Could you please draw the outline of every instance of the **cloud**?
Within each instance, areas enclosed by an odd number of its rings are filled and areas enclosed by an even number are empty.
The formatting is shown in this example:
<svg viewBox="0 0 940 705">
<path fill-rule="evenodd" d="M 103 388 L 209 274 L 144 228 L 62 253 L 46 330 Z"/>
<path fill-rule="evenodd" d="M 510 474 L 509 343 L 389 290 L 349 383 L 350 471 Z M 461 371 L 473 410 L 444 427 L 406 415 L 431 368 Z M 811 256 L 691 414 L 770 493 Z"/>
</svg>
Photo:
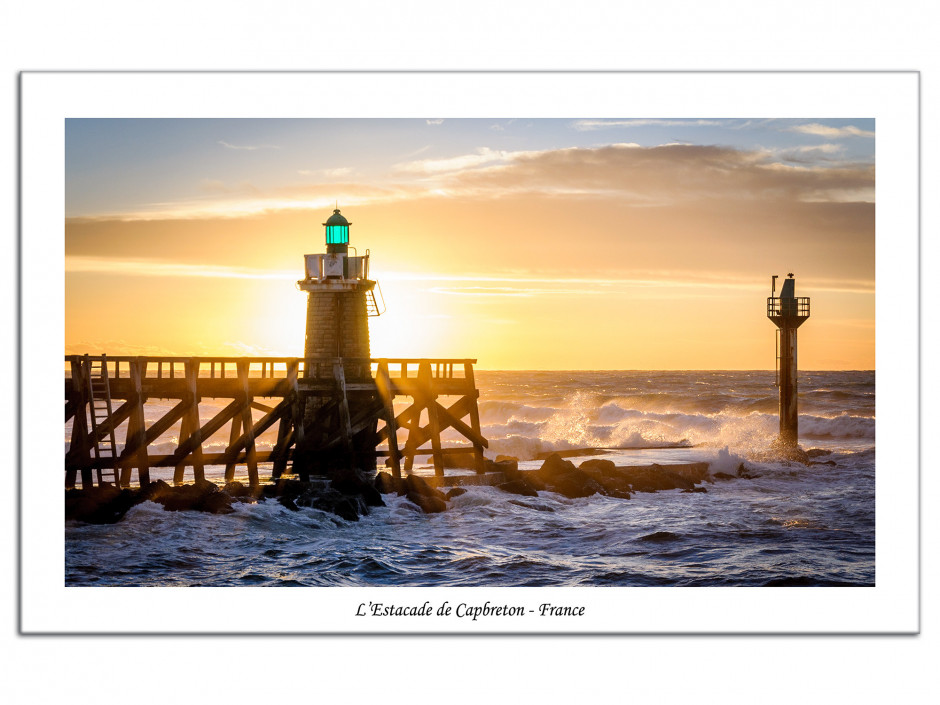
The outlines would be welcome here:
<svg viewBox="0 0 940 705">
<path fill-rule="evenodd" d="M 219 144 L 228 149 L 253 151 L 263 149 L 280 149 L 280 147 L 276 145 L 235 145 L 219 139 L 218 144 Z"/>
<path fill-rule="evenodd" d="M 613 145 L 596 148 L 573 148 L 540 152 L 482 153 L 463 160 L 464 168 L 443 177 L 440 186 L 451 194 L 462 193 L 504 195 L 515 193 L 563 194 L 604 197 L 620 197 L 636 205 L 661 205 L 705 199 L 743 200 L 826 201 L 830 193 L 833 201 L 845 201 L 847 194 L 855 194 L 856 200 L 872 201 L 874 197 L 874 165 L 864 163 L 849 163 L 796 165 L 783 163 L 773 154 L 766 151 L 749 151 L 717 146 L 671 144 L 645 148 L 632 145 Z M 449 165 L 457 167 L 461 158 L 452 158 Z"/>
<path fill-rule="evenodd" d="M 484 147 L 479 149 L 473 154 L 466 154 L 448 158 L 419 160 L 399 163 L 393 166 L 393 170 L 400 173 L 423 174 L 431 174 L 443 172 L 463 170 L 497 162 L 506 162 L 515 158 L 518 153 L 494 150 Z"/>
<path fill-rule="evenodd" d="M 875 132 L 863 130 L 855 126 L 835 127 L 825 125 L 818 123 L 810 123 L 799 125 L 788 128 L 788 131 L 796 132 L 830 138 L 853 137 L 864 137 L 871 138 L 875 137 Z"/>
<path fill-rule="evenodd" d="M 725 125 L 729 121 L 721 120 L 691 119 L 639 119 L 617 120 L 586 119 L 576 121 L 573 125 L 576 130 L 583 131 L 623 127 L 633 127 L 656 126 L 666 127 L 681 126 L 718 126 Z"/>
<path fill-rule="evenodd" d="M 353 173 L 353 169 L 350 167 L 339 167 L 337 168 L 328 168 L 313 170 L 304 169 L 302 170 L 298 170 L 298 174 L 305 176 L 324 177 L 324 178 L 333 179 L 347 176 Z"/>
<path fill-rule="evenodd" d="M 429 125 L 439 125 L 443 123 L 445 119 L 426 119 L 426 124 Z"/>
<path fill-rule="evenodd" d="M 706 201 L 731 204 L 744 201 L 821 203 L 826 202 L 874 202 L 874 163 L 839 161 L 840 145 L 829 143 L 781 149 L 745 150 L 722 146 L 672 143 L 645 148 L 629 142 L 590 148 L 566 148 L 536 151 L 509 151 L 480 147 L 473 152 L 436 159 L 409 160 L 394 165 L 392 179 L 379 182 L 356 180 L 346 168 L 307 170 L 300 173 L 325 177 L 318 183 L 300 183 L 262 189 L 247 183 L 228 186 L 214 180 L 201 183 L 206 196 L 173 203 L 153 204 L 136 212 L 95 216 L 96 220 L 154 220 L 252 217 L 266 212 L 331 208 L 337 200 L 348 206 L 386 204 L 423 198 L 444 199 L 503 199 L 511 197 L 605 199 L 617 202 L 620 207 L 653 208 Z"/>
<path fill-rule="evenodd" d="M 286 280 L 297 281 L 298 272 L 292 272 L 201 264 L 191 264 L 153 260 L 79 256 L 71 255 L 65 257 L 65 274 L 86 273 L 107 274 L 136 277 L 181 277 Z"/>
</svg>

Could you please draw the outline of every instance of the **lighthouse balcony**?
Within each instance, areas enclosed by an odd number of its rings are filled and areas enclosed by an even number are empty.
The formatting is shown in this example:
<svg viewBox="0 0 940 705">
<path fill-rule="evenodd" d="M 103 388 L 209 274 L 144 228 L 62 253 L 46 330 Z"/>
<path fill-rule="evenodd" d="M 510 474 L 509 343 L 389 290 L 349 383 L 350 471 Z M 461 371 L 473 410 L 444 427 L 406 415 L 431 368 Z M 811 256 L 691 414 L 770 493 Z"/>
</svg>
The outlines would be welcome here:
<svg viewBox="0 0 940 705">
<path fill-rule="evenodd" d="M 767 317 L 778 326 L 785 324 L 790 326 L 799 325 L 810 317 L 810 297 L 767 297 Z"/>
<path fill-rule="evenodd" d="M 350 256 L 339 253 L 328 253 L 324 254 L 311 254 L 305 255 L 305 282 L 322 282 L 329 279 L 353 281 L 354 282 L 368 280 L 369 268 L 369 255 L 359 256 Z"/>
</svg>

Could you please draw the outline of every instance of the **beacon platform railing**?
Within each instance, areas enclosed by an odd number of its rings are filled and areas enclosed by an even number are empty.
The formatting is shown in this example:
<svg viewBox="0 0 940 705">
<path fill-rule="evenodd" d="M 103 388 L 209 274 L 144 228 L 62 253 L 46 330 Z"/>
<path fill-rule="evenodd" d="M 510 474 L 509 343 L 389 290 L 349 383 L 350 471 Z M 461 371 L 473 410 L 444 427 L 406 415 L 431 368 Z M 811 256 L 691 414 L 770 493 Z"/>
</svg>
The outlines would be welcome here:
<svg viewBox="0 0 940 705">
<path fill-rule="evenodd" d="M 810 316 L 810 297 L 799 297 L 795 298 L 785 297 L 768 297 L 767 302 L 767 317 L 771 318 L 789 316 L 806 317 Z"/>
</svg>

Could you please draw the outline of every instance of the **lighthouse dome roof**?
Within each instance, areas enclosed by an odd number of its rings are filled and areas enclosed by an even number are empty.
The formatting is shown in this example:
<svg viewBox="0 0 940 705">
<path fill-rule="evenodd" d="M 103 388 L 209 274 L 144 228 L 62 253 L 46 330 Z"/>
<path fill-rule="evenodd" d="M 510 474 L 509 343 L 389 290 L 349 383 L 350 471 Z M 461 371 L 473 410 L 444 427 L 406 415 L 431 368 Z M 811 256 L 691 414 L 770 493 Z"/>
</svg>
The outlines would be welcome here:
<svg viewBox="0 0 940 705">
<path fill-rule="evenodd" d="M 345 217 L 341 215 L 340 211 L 338 208 L 333 211 L 333 213 L 323 225 L 328 226 L 347 226 L 350 224 Z"/>
</svg>

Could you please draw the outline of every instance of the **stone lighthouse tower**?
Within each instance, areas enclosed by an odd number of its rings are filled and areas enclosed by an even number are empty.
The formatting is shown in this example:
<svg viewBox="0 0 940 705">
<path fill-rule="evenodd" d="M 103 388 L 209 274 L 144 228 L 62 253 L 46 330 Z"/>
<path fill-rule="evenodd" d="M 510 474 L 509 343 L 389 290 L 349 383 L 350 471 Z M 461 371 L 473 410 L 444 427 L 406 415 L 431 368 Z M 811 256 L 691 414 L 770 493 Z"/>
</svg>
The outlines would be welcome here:
<svg viewBox="0 0 940 705">
<path fill-rule="evenodd" d="M 308 293 L 304 357 L 366 359 L 370 358 L 368 315 L 378 315 L 373 292 L 376 282 L 369 280 L 369 253 L 362 256 L 349 256 L 349 232 L 350 224 L 337 208 L 324 224 L 326 232 L 326 254 L 305 254 L 305 279 L 298 282 L 298 288 Z"/>
<path fill-rule="evenodd" d="M 380 314 L 374 292 L 377 283 L 369 279 L 369 253 L 350 255 L 349 232 L 350 224 L 337 207 L 325 223 L 326 253 L 305 254 L 305 278 L 297 283 L 298 288 L 308 294 L 304 356 L 308 360 L 304 376 L 331 375 L 345 388 L 345 381 L 371 380 L 368 316 Z M 303 476 L 311 472 L 331 472 L 355 466 L 362 470 L 375 469 L 374 428 L 362 429 L 341 447 L 326 448 L 330 435 L 349 427 L 350 419 L 356 419 L 373 401 L 368 393 L 350 391 L 341 409 L 334 409 L 322 397 L 311 396 L 305 405 L 304 424 L 309 442 L 306 452 L 295 454 L 294 470 Z M 332 366 L 322 367 L 325 358 L 334 360 Z M 318 358 L 316 364 L 308 358 Z"/>
<path fill-rule="evenodd" d="M 798 442 L 797 361 L 797 329 L 810 317 L 810 299 L 806 297 L 796 297 L 794 275 L 789 273 L 783 284 L 779 297 L 775 295 L 776 275 L 772 277 L 772 295 L 767 300 L 767 316 L 777 327 L 777 384 L 779 388 L 779 432 L 778 447 L 785 453 L 796 456 L 801 455 Z"/>
</svg>

